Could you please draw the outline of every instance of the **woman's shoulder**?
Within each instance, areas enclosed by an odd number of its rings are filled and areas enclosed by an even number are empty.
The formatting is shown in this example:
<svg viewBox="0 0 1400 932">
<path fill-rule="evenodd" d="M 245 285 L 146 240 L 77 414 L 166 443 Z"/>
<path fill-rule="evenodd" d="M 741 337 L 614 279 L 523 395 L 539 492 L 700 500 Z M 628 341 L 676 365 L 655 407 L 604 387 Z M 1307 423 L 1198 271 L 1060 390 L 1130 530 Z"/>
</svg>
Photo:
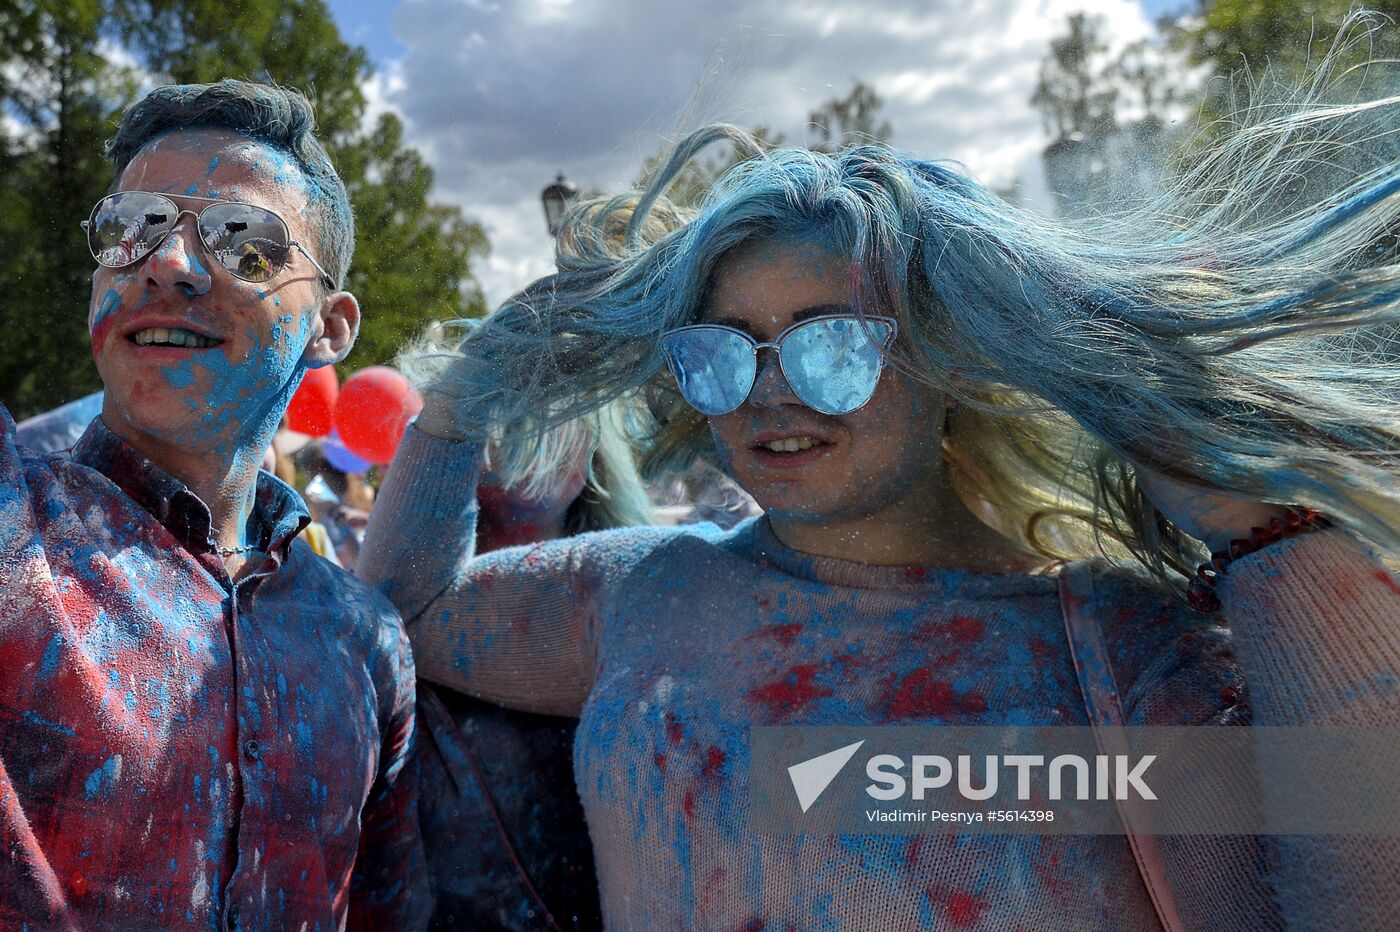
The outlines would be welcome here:
<svg viewBox="0 0 1400 932">
<path fill-rule="evenodd" d="M 1103 638 L 1119 692 L 1130 720 L 1140 724 L 1194 724 L 1218 715 L 1222 710 L 1245 703 L 1244 682 L 1232 649 L 1231 634 L 1218 614 L 1197 612 L 1170 589 L 1143 573 L 1103 562 L 1070 565 L 1065 571 L 1066 598 L 1078 600 L 1091 613 Z"/>
<path fill-rule="evenodd" d="M 572 559 L 578 567 L 608 574 L 630 571 L 644 564 L 673 561 L 693 571 L 702 567 L 707 560 L 728 558 L 746 552 L 745 541 L 752 539 L 753 519 L 749 519 L 730 529 L 726 530 L 708 522 L 682 525 L 626 527 L 585 533 L 569 538 Z"/>
</svg>

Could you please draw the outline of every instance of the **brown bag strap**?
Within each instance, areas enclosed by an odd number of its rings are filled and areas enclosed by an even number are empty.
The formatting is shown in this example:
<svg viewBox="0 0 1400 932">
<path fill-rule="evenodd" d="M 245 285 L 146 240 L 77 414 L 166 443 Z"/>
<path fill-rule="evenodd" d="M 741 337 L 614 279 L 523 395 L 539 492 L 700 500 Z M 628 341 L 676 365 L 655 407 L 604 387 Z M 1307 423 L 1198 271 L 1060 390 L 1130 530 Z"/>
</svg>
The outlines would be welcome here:
<svg viewBox="0 0 1400 932">
<path fill-rule="evenodd" d="M 1100 753 L 1111 755 L 1128 754 L 1130 750 L 1124 733 L 1118 729 L 1127 725 L 1120 691 L 1097 616 L 1093 610 L 1093 570 L 1088 564 L 1073 564 L 1059 574 L 1059 591 L 1067 639 L 1090 721 Z M 1176 906 L 1159 839 L 1153 835 L 1138 835 L 1125 830 L 1131 822 L 1128 800 L 1118 800 L 1117 806 L 1133 856 L 1162 926 L 1166 932 L 1184 932 L 1185 927 Z"/>
</svg>

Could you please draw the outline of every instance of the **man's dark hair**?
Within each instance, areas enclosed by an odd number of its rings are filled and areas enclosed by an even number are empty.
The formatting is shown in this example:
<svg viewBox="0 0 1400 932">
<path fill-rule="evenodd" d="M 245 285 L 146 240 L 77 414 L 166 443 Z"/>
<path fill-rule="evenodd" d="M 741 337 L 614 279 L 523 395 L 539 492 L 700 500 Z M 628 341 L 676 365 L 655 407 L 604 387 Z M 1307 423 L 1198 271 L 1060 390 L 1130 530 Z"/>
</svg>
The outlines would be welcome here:
<svg viewBox="0 0 1400 932">
<path fill-rule="evenodd" d="M 354 223 L 346 188 L 336 172 L 323 145 L 314 136 L 314 110 L 307 98 L 295 89 L 227 79 L 213 84 L 164 85 L 156 88 L 126 111 L 107 151 L 117 179 L 142 148 L 155 139 L 171 131 L 206 129 L 232 131 L 287 153 L 297 164 L 307 180 L 308 207 L 321 239 L 318 259 L 340 286 L 344 284 L 354 249 Z"/>
</svg>

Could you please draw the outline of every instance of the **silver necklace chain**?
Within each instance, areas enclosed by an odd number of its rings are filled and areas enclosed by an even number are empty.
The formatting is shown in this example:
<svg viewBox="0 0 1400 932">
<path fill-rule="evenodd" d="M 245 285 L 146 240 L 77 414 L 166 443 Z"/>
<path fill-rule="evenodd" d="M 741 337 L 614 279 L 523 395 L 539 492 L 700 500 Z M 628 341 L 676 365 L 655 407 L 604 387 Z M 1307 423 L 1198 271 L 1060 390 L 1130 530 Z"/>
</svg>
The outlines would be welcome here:
<svg viewBox="0 0 1400 932">
<path fill-rule="evenodd" d="M 242 547 L 228 548 L 216 547 L 216 552 L 222 556 L 232 556 L 252 552 L 258 549 L 256 545 L 248 545 Z"/>
</svg>

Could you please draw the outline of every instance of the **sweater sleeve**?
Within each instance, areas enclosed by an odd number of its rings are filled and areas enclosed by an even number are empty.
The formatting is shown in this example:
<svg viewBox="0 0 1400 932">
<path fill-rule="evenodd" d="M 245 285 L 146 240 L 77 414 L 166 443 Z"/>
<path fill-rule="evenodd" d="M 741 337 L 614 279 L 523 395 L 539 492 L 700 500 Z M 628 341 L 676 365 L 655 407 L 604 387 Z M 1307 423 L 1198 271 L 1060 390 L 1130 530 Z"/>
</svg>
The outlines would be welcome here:
<svg viewBox="0 0 1400 932">
<path fill-rule="evenodd" d="M 1348 533 L 1335 529 L 1294 537 L 1244 557 L 1232 564 L 1218 586 L 1233 637 L 1234 647 L 1249 685 L 1255 725 L 1400 725 L 1400 585 L 1372 551 Z"/>
<path fill-rule="evenodd" d="M 481 445 L 440 440 L 410 427 L 388 474 L 369 524 L 357 573 L 396 603 L 407 623 L 419 677 L 510 707 L 552 714 L 577 715 L 593 680 L 594 606 L 579 581 L 574 539 L 497 551 L 479 558 L 474 556 L 477 516 L 476 489 L 481 469 Z"/>
<path fill-rule="evenodd" d="M 443 441 L 410 427 L 388 474 L 368 527 L 357 573 L 388 596 L 405 618 L 419 677 L 510 708 L 556 715 L 578 715 L 596 677 L 603 618 L 616 593 L 647 558 L 676 537 L 703 531 L 686 528 L 628 528 L 597 532 L 475 555 L 480 449 L 477 444 Z"/>
<path fill-rule="evenodd" d="M 1287 539 L 1234 562 L 1220 583 L 1220 597 L 1233 634 L 1234 648 L 1248 684 L 1253 721 L 1256 725 L 1389 726 L 1400 724 L 1400 586 L 1374 553 L 1345 531 L 1337 529 Z M 1395 904 L 1400 901 L 1400 839 L 1390 837 L 1338 836 L 1269 836 L 1267 840 L 1275 897 L 1287 928 L 1387 928 L 1393 925 Z"/>
<path fill-rule="evenodd" d="M 1162 604 L 1106 582 L 1096 587 L 1098 616 L 1106 620 L 1114 643 L 1128 645 L 1113 666 L 1126 674 L 1121 680 L 1130 722 L 1141 725 L 1400 725 L 1397 684 L 1400 661 L 1400 588 L 1375 555 L 1346 533 L 1336 530 L 1292 537 L 1234 562 L 1220 582 L 1224 616 L 1207 616 Z M 1157 841 L 1175 909 L 1187 928 L 1390 928 L 1400 892 L 1400 839 L 1332 835 L 1160 836 Z M 1268 762 L 1247 755 L 1239 760 L 1240 779 L 1252 779 Z M 1263 806 L 1275 805 L 1264 781 Z"/>
</svg>

